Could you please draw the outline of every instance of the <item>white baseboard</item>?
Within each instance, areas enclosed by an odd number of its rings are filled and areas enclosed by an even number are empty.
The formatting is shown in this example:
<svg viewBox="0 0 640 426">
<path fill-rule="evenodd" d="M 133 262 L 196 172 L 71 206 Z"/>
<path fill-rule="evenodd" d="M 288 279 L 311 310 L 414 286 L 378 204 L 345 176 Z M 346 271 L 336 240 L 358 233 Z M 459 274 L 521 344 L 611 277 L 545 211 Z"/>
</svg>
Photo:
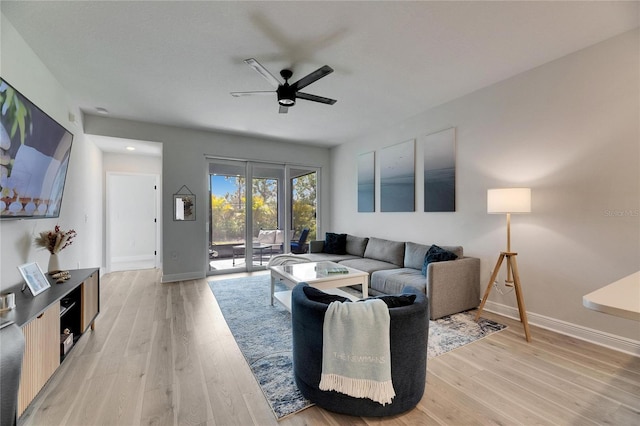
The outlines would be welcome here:
<svg viewBox="0 0 640 426">
<path fill-rule="evenodd" d="M 145 269 L 151 269 L 156 268 L 156 257 L 152 255 L 142 255 L 140 256 L 132 256 L 114 257 L 111 259 L 109 272 L 123 271 Z"/>
<path fill-rule="evenodd" d="M 534 313 L 527 312 L 527 317 L 530 324 L 562 334 L 586 341 L 606 347 L 640 357 L 640 341 L 634 340 L 593 329 Z M 485 304 L 484 310 L 505 316 L 519 321 L 519 313 L 517 308 L 489 301 Z"/>
<path fill-rule="evenodd" d="M 174 274 L 163 274 L 161 281 L 163 283 L 180 281 L 200 279 L 206 278 L 204 272 L 188 272 L 190 273 Z"/>
</svg>

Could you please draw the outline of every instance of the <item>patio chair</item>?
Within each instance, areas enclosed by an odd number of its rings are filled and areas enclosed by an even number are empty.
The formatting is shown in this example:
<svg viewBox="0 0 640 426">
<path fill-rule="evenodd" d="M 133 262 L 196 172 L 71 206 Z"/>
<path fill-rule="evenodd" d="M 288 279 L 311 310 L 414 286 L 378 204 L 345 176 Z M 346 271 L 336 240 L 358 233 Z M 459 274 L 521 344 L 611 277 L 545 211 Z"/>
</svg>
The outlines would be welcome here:
<svg viewBox="0 0 640 426">
<path fill-rule="evenodd" d="M 307 250 L 306 246 L 306 242 L 309 232 L 309 228 L 304 228 L 301 233 L 299 238 L 298 241 L 291 241 L 291 253 L 297 254 L 301 254 L 306 252 Z"/>
<path fill-rule="evenodd" d="M 219 256 L 219 252 L 213 248 L 217 245 L 215 243 L 211 243 L 210 247 L 209 248 L 209 259 L 214 259 L 218 257 Z"/>
</svg>

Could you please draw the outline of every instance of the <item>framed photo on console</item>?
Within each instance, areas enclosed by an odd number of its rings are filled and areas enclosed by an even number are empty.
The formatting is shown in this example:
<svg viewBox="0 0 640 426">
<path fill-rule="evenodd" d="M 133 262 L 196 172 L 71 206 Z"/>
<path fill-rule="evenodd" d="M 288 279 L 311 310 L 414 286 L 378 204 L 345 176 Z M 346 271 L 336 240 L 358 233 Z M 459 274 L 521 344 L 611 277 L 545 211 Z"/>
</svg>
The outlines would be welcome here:
<svg viewBox="0 0 640 426">
<path fill-rule="evenodd" d="M 38 264 L 35 262 L 19 265 L 18 268 L 26 283 L 33 296 L 35 296 L 43 292 L 49 288 L 50 284 L 44 275 Z"/>
</svg>

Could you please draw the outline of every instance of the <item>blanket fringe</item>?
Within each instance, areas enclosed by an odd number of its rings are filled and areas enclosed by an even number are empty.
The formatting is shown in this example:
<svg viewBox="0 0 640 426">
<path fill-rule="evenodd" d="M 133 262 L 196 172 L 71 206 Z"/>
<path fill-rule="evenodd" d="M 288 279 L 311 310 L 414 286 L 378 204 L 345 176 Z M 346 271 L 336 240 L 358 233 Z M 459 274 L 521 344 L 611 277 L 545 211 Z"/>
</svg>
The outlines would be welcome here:
<svg viewBox="0 0 640 426">
<path fill-rule="evenodd" d="M 368 398 L 383 405 L 390 404 L 395 396 L 393 385 L 391 380 L 381 382 L 365 379 L 357 379 L 343 376 L 336 374 L 323 374 L 321 376 L 321 380 L 319 385 L 319 389 L 329 391 L 333 390 L 357 398 Z"/>
</svg>

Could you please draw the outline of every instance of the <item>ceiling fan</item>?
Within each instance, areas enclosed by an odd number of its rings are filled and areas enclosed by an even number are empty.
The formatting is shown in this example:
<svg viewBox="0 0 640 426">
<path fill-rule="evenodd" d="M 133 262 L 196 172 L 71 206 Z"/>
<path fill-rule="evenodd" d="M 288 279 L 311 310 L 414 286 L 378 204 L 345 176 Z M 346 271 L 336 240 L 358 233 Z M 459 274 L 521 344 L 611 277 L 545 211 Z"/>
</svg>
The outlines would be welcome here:
<svg viewBox="0 0 640 426">
<path fill-rule="evenodd" d="M 253 95 L 266 95 L 276 93 L 279 105 L 279 113 L 288 113 L 288 108 L 295 105 L 297 99 L 302 99 L 332 105 L 336 103 L 336 100 L 298 91 L 333 72 L 332 68 L 326 65 L 307 75 L 294 83 L 290 84 L 287 81 L 292 77 L 293 73 L 290 69 L 284 69 L 280 71 L 280 75 L 285 80 L 283 84 L 255 59 L 251 58 L 244 61 L 266 79 L 276 90 L 270 91 L 230 92 L 235 97 Z"/>
</svg>

